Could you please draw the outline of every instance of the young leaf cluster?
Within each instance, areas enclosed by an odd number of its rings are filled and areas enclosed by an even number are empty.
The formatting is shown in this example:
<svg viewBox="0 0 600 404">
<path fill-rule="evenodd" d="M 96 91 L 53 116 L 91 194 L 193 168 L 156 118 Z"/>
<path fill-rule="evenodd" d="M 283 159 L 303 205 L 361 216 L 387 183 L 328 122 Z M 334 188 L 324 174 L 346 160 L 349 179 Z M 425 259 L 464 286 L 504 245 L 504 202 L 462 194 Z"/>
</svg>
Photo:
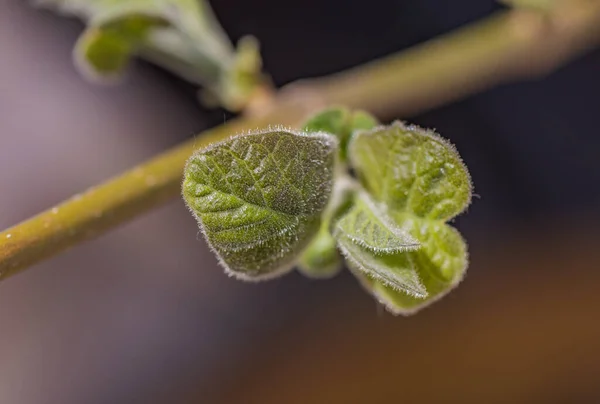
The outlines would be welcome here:
<svg viewBox="0 0 600 404">
<path fill-rule="evenodd" d="M 183 196 L 209 244 L 228 273 L 240 279 L 257 280 L 274 277 L 297 267 L 305 275 L 317 278 L 331 277 L 340 271 L 344 263 L 366 289 L 392 313 L 408 315 L 426 306 L 452 290 L 463 278 L 468 263 L 467 246 L 460 233 L 447 222 L 466 209 L 471 199 L 471 180 L 466 168 L 454 147 L 433 132 L 398 122 L 388 126 L 380 126 L 375 118 L 364 112 L 352 112 L 342 108 L 332 108 L 312 117 L 300 131 L 278 128 L 236 136 L 196 152 L 188 161 L 183 184 Z"/>
</svg>

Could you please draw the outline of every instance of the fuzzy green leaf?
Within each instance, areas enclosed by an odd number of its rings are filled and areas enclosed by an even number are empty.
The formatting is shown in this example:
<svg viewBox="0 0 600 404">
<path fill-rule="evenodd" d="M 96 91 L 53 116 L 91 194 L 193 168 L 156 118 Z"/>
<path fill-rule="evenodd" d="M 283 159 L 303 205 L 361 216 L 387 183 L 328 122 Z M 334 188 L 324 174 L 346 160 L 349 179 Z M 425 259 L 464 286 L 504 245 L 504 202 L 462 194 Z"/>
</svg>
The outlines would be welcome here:
<svg viewBox="0 0 600 404">
<path fill-rule="evenodd" d="M 394 222 L 402 224 L 402 228 L 420 242 L 421 248 L 415 252 L 416 260 L 425 270 L 442 281 L 449 282 L 454 282 L 458 278 L 462 277 L 464 271 L 467 265 L 467 249 L 466 244 L 459 232 L 451 226 L 441 221 L 434 221 L 417 218 L 411 215 L 397 215 L 394 216 Z"/>
<path fill-rule="evenodd" d="M 337 222 L 336 234 L 340 234 L 348 238 L 354 243 L 376 254 L 382 254 L 406 251 L 418 249 L 420 246 L 419 242 L 413 238 L 396 224 L 381 211 L 367 195 L 362 195 L 356 199 L 354 207 Z"/>
<path fill-rule="evenodd" d="M 351 271 L 360 277 L 364 277 L 370 281 L 378 285 L 382 285 L 389 289 L 412 297 L 416 300 L 421 301 L 427 297 L 429 293 L 422 281 L 409 254 L 405 252 L 392 253 L 388 254 L 376 254 L 372 251 L 360 246 L 356 244 L 349 238 L 342 235 L 338 235 L 338 245 L 346 259 L 346 262 Z"/>
<path fill-rule="evenodd" d="M 420 243 L 421 249 L 407 253 L 428 294 L 427 300 L 416 299 L 401 292 L 376 278 L 366 282 L 369 288 L 393 313 L 412 313 L 444 295 L 460 282 L 468 264 L 466 244 L 458 232 L 445 222 L 463 211 L 469 204 L 471 197 L 471 183 L 469 174 L 454 147 L 433 132 L 399 123 L 390 126 L 356 134 L 349 147 L 351 163 L 355 169 L 361 182 L 378 204 L 386 207 L 386 211 L 393 222 Z"/>
<path fill-rule="evenodd" d="M 421 283 L 419 276 L 410 257 L 405 252 L 415 250 L 420 247 L 419 243 L 390 219 L 365 195 L 361 195 L 356 200 L 354 207 L 343 216 L 337 223 L 335 233 L 340 248 L 352 268 L 394 289 L 403 291 L 417 297 L 423 298 L 427 296 L 427 292 Z"/>
<path fill-rule="evenodd" d="M 326 206 L 332 189 L 335 155 L 338 143 L 334 136 L 323 134 L 304 134 L 282 129 L 277 129 L 235 137 L 223 142 L 217 143 L 195 153 L 186 166 L 183 187 L 183 195 L 189 208 L 196 217 L 208 242 L 217 254 L 225 268 L 230 274 L 243 279 L 261 279 L 275 276 L 292 268 L 299 254 L 318 231 L 322 213 Z"/>
<path fill-rule="evenodd" d="M 384 127 L 368 132 L 363 132 L 353 138 L 350 148 L 350 160 L 362 183 L 375 199 L 385 204 L 391 212 L 407 212 L 424 219 L 447 221 L 462 212 L 470 204 L 471 194 L 471 182 L 469 174 L 460 157 L 452 145 L 433 132 L 413 126 L 407 126 L 398 122 L 388 127 Z"/>
</svg>

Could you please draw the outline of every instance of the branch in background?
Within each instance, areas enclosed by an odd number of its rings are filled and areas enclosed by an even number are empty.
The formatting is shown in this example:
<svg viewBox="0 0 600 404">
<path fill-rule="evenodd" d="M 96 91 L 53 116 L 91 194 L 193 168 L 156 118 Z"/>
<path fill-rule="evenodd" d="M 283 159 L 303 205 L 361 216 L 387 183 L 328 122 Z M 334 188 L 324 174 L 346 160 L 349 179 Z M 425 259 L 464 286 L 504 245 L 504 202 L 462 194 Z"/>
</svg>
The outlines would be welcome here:
<svg viewBox="0 0 600 404">
<path fill-rule="evenodd" d="M 498 84 L 523 78 L 542 77 L 600 42 L 600 0 L 570 0 L 558 3 L 551 12 L 541 13 L 526 9 L 500 12 L 486 19 L 386 58 L 327 77 L 297 83 L 290 86 L 291 98 L 301 94 L 306 98 L 317 100 L 322 104 L 343 104 L 352 108 L 365 109 L 382 117 L 407 116 L 460 99 Z"/>
<path fill-rule="evenodd" d="M 544 12 L 547 11 L 551 11 L 555 7 L 558 2 L 568 0 L 500 0 L 500 2 L 504 3 L 511 6 L 521 8 L 528 9 L 532 9 Z"/>
<path fill-rule="evenodd" d="M 390 57 L 329 77 L 303 81 L 289 86 L 271 100 L 265 98 L 249 105 L 247 117 L 202 133 L 197 139 L 189 141 L 113 179 L 5 231 L 0 234 L 0 279 L 4 279 L 32 265 L 79 243 L 97 236 L 178 196 L 185 162 L 195 149 L 245 130 L 272 124 L 295 125 L 310 112 L 329 104 L 344 104 L 354 108 L 369 110 L 381 116 L 408 115 L 458 99 L 496 84 L 520 78 L 540 76 L 550 72 L 571 58 L 596 45 L 600 38 L 600 0 L 572 0 L 560 3 L 550 12 L 540 14 L 527 10 L 502 12 L 485 20 Z"/>
</svg>

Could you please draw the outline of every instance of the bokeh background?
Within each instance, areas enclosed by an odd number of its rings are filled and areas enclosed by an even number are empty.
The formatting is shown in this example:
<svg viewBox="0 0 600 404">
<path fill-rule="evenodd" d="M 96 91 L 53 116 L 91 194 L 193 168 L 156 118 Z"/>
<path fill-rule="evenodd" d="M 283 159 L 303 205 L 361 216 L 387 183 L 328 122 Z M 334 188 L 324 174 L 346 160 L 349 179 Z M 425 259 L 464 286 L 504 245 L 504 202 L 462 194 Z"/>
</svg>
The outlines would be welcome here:
<svg viewBox="0 0 600 404">
<path fill-rule="evenodd" d="M 232 403 L 600 403 L 600 132 L 600 51 L 592 51 L 541 79 L 503 85 L 426 113 L 400 118 L 437 130 L 455 143 L 470 169 L 478 196 L 468 212 L 454 222 L 469 241 L 472 262 L 465 282 L 445 299 L 411 318 L 389 316 L 346 274 L 329 281 L 310 281 L 294 273 L 272 282 L 250 285 L 228 279 L 217 266 L 181 200 L 168 205 L 0 284 L 0 404 Z M 101 87 L 84 82 L 72 66 L 71 51 L 82 23 L 32 8 L 25 0 L 0 0 L 0 228 L 8 227 L 203 130 L 232 118 L 227 112 L 200 107 L 193 87 L 148 64 L 137 63 L 123 86 Z M 488 15 L 503 7 L 490 0 L 442 1 L 364 0 L 215 0 L 211 2 L 226 31 L 235 39 L 247 33 L 260 38 L 266 67 L 278 86 L 300 78 L 332 73 L 408 47 Z"/>
</svg>

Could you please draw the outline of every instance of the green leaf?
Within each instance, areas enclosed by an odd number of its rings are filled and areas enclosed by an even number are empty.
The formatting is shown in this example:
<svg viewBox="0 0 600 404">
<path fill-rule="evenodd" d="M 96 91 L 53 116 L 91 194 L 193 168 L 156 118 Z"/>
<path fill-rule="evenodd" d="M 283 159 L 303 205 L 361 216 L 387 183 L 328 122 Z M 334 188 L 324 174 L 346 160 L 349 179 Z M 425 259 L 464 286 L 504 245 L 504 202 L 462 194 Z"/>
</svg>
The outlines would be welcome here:
<svg viewBox="0 0 600 404">
<path fill-rule="evenodd" d="M 324 110 L 316 114 L 307 120 L 303 126 L 303 130 L 310 132 L 326 132 L 337 136 L 340 142 L 340 156 L 343 162 L 346 160 L 348 142 L 354 133 L 360 130 L 369 130 L 375 128 L 378 124 L 377 119 L 368 113 L 363 111 L 355 111 L 351 112 L 349 109 L 342 107 L 333 107 Z"/>
<path fill-rule="evenodd" d="M 416 300 L 422 301 L 430 294 L 423 283 L 409 253 L 405 252 L 378 255 L 352 242 L 348 237 L 338 236 L 338 245 L 346 259 L 349 269 L 354 273 L 364 277 L 377 285 L 385 286 L 386 288 L 404 295 L 412 296 Z"/>
<path fill-rule="evenodd" d="M 351 268 L 396 290 L 402 291 L 416 297 L 423 298 L 427 297 L 427 291 L 423 286 L 411 258 L 406 252 L 418 249 L 420 246 L 418 242 L 394 223 L 365 195 L 360 195 L 356 200 L 354 207 L 339 219 L 336 226 L 335 233 L 339 247 L 346 258 Z"/>
<path fill-rule="evenodd" d="M 328 202 L 332 190 L 335 156 L 338 144 L 334 136 L 322 134 L 306 134 L 284 129 L 275 129 L 236 137 L 210 146 L 195 153 L 187 163 L 183 185 L 183 196 L 188 206 L 197 219 L 209 244 L 218 255 L 227 272 L 241 279 L 261 279 L 275 276 L 292 268 L 301 251 L 305 248 L 319 229 L 322 214 Z"/>
<path fill-rule="evenodd" d="M 332 107 L 319 112 L 309 118 L 303 126 L 303 130 L 310 132 L 326 132 L 338 136 L 345 132 L 346 123 L 350 118 L 351 114 L 347 108 L 339 107 Z"/>
<path fill-rule="evenodd" d="M 430 305 L 443 297 L 456 287 L 462 278 L 459 278 L 450 285 L 446 282 L 437 279 L 427 272 L 419 272 L 419 279 L 423 287 L 427 292 L 427 296 L 422 298 L 395 288 L 390 287 L 384 283 L 370 277 L 350 266 L 351 272 L 355 275 L 365 289 L 370 293 L 391 313 L 395 315 L 411 315 Z M 418 265 L 415 261 L 416 252 L 409 252 L 404 254 L 408 260 L 409 258 L 416 269 Z"/>
<path fill-rule="evenodd" d="M 349 146 L 350 160 L 362 184 L 379 206 L 383 206 L 393 222 L 421 244 L 421 248 L 407 253 L 428 295 L 425 300 L 412 298 L 376 278 L 364 282 L 374 295 L 394 313 L 408 314 L 428 305 L 450 291 L 463 278 L 468 262 L 466 245 L 459 233 L 445 222 L 463 211 L 471 201 L 471 182 L 469 174 L 454 147 L 433 132 L 400 123 L 396 123 L 388 127 L 381 127 L 369 132 L 357 133 Z"/>
<path fill-rule="evenodd" d="M 350 160 L 362 183 L 375 199 L 385 204 L 390 211 L 411 213 L 416 216 L 427 219 L 447 221 L 462 212 L 470 204 L 471 194 L 471 182 L 469 174 L 455 148 L 449 143 L 433 132 L 397 122 L 388 127 L 382 127 L 369 132 L 362 132 L 355 136 L 350 145 Z"/>
<path fill-rule="evenodd" d="M 396 224 L 382 212 L 381 208 L 376 207 L 373 201 L 366 195 L 362 195 L 356 199 L 354 207 L 337 222 L 336 234 L 342 235 L 348 238 L 354 243 L 376 254 L 381 254 L 407 251 L 418 249 L 420 246 L 419 242 L 413 238 Z"/>
<path fill-rule="evenodd" d="M 402 216 L 396 216 L 395 221 L 402 224 L 404 229 L 408 232 L 421 243 L 421 248 L 415 254 L 415 261 L 425 270 L 442 281 L 449 282 L 453 282 L 458 278 L 462 277 L 468 263 L 467 256 L 467 249 L 465 241 L 457 230 L 448 224 L 438 221 L 430 221 L 407 216 L 405 220 Z"/>
</svg>

